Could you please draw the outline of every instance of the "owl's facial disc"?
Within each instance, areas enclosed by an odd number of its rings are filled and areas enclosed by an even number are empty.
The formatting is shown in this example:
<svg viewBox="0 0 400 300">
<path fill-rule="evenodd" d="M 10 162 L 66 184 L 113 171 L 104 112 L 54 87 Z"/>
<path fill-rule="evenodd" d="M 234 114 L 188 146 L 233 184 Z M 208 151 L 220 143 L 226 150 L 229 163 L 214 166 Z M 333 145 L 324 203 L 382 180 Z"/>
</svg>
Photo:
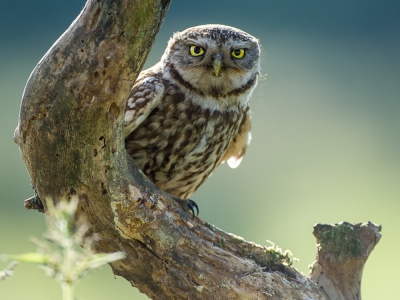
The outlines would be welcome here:
<svg viewBox="0 0 400 300">
<path fill-rule="evenodd" d="M 163 56 L 162 61 L 165 66 L 169 77 L 178 82 L 183 88 L 188 89 L 194 93 L 209 96 L 213 98 L 226 97 L 229 95 L 230 99 L 234 99 L 237 94 L 245 94 L 244 90 L 254 86 L 260 68 L 259 63 L 260 49 L 257 39 L 242 31 L 228 26 L 212 24 L 190 28 L 174 35 L 169 42 L 169 46 Z"/>
</svg>

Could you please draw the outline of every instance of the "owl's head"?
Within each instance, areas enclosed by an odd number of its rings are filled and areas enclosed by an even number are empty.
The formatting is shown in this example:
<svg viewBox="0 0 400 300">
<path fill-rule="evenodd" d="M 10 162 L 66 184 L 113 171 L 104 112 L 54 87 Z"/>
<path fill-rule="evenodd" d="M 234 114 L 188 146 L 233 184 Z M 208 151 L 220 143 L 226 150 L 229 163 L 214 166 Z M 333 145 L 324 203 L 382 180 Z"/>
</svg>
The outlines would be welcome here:
<svg viewBox="0 0 400 300">
<path fill-rule="evenodd" d="M 168 43 L 168 46 L 162 58 L 162 62 L 165 68 L 169 71 L 171 78 L 178 82 L 187 89 L 195 91 L 206 96 L 211 96 L 217 98 L 226 97 L 235 93 L 243 93 L 247 91 L 251 92 L 256 84 L 260 69 L 260 48 L 258 40 L 244 31 L 228 26 L 211 24 L 189 28 L 181 32 L 175 33 Z"/>
</svg>

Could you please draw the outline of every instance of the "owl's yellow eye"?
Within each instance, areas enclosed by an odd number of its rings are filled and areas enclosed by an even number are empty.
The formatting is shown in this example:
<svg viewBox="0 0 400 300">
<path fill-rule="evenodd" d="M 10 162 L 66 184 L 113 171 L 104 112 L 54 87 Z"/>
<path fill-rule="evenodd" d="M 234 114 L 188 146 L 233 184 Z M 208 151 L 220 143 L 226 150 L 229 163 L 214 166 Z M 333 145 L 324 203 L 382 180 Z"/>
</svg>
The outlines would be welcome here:
<svg viewBox="0 0 400 300">
<path fill-rule="evenodd" d="M 235 49 L 237 50 L 233 50 L 231 53 L 231 55 L 235 58 L 239 58 L 237 59 L 243 58 L 245 53 L 244 49 Z"/>
<path fill-rule="evenodd" d="M 205 51 L 204 50 L 202 47 L 194 45 L 190 46 L 189 54 L 190 53 L 191 55 L 196 57 L 199 56 L 203 55 Z"/>
</svg>

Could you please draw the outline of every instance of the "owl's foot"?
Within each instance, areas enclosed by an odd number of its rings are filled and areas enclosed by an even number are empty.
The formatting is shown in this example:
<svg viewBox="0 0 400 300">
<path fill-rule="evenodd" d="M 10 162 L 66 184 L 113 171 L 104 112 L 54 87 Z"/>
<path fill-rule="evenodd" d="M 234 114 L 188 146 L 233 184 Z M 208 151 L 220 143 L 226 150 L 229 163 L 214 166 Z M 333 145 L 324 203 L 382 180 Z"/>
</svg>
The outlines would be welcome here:
<svg viewBox="0 0 400 300">
<path fill-rule="evenodd" d="M 174 200 L 178 203 L 179 203 L 182 208 L 187 212 L 191 211 L 194 219 L 195 213 L 194 209 L 196 209 L 196 215 L 200 214 L 199 213 L 199 208 L 196 202 L 190 199 L 182 199 L 175 197 L 173 197 Z"/>
</svg>

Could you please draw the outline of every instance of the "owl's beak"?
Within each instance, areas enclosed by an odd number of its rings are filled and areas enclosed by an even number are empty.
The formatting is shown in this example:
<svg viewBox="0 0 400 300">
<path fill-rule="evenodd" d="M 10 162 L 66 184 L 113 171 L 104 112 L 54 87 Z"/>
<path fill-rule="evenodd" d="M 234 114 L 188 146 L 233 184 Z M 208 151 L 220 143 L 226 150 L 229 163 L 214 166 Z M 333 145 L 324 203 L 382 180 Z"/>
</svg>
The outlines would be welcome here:
<svg viewBox="0 0 400 300">
<path fill-rule="evenodd" d="M 220 56 L 216 56 L 213 62 L 212 61 L 212 66 L 215 72 L 215 75 L 218 76 L 221 68 L 223 65 L 223 64 L 222 60 Z"/>
</svg>

